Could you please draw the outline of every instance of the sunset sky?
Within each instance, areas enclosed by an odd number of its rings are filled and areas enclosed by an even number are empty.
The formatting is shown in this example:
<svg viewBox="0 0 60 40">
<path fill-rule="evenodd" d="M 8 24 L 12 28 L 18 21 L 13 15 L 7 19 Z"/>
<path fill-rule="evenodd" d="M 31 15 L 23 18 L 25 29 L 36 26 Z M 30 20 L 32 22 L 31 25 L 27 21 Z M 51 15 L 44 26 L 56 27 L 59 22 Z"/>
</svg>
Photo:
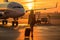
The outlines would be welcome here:
<svg viewBox="0 0 60 40">
<path fill-rule="evenodd" d="M 23 5 L 25 9 L 33 9 L 42 8 L 46 8 L 55 7 L 57 2 L 58 2 L 58 6 L 59 7 L 50 9 L 44 10 L 41 11 L 53 12 L 56 11 L 60 12 L 60 0 L 9 0 L 9 2 L 13 2 L 11 1 L 16 2 L 17 2 Z M 1 3 L 5 1 L 4 0 L 0 0 Z"/>
</svg>

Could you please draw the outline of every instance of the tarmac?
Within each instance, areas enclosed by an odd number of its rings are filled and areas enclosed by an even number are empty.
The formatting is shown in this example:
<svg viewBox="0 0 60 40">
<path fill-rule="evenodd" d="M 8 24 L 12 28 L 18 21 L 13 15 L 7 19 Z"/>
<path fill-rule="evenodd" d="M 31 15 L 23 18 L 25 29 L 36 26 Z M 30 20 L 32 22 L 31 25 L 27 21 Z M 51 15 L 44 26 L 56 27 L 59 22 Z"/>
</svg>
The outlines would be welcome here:
<svg viewBox="0 0 60 40">
<path fill-rule="evenodd" d="M 33 31 L 33 40 L 60 40 L 60 26 L 55 26 L 53 25 L 49 26 L 43 25 L 45 26 L 39 25 L 35 25 Z M 20 25 L 22 24 L 19 25 L 19 26 L 13 29 L 10 29 L 9 26 L 5 27 L 7 26 L 3 27 L 5 26 L 2 27 L 0 24 L 0 40 L 28 40 L 32 40 L 31 36 L 31 32 L 30 34 L 30 37 L 26 37 L 28 38 L 26 39 L 25 34 L 25 30 L 26 28 L 30 28 L 29 25 L 25 24 Z M 10 26 L 11 28 L 13 27 L 11 26 Z M 24 25 L 24 26 L 23 27 L 23 25 Z M 8 28 L 7 29 L 7 27 L 8 27 Z"/>
</svg>

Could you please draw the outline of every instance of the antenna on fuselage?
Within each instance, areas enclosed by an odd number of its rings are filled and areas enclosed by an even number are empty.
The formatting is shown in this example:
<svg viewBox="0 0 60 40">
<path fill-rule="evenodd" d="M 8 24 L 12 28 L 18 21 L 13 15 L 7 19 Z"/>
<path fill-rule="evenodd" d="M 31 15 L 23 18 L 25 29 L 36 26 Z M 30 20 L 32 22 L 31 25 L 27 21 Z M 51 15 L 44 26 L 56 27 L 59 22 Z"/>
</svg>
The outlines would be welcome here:
<svg viewBox="0 0 60 40">
<path fill-rule="evenodd" d="M 8 2 L 8 0 L 4 0 L 4 2 Z"/>
</svg>

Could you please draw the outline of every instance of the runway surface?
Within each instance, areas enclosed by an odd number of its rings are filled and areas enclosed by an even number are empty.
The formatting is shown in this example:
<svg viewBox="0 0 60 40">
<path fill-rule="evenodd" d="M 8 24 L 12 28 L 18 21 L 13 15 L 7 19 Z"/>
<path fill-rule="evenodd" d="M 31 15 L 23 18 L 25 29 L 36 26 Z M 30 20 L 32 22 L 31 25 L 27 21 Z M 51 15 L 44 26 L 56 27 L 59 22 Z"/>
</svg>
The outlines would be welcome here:
<svg viewBox="0 0 60 40">
<path fill-rule="evenodd" d="M 60 40 L 60 26 L 34 26 L 33 36 L 33 40 Z M 20 26 L 18 27 L 14 30 L 7 28 L 0 27 L 0 40 L 26 40 L 28 39 L 25 39 L 25 34 L 24 36 L 25 32 L 25 29 L 30 27 L 26 26 Z M 31 39 L 31 36 L 30 36 L 28 40 L 32 40 Z"/>
</svg>

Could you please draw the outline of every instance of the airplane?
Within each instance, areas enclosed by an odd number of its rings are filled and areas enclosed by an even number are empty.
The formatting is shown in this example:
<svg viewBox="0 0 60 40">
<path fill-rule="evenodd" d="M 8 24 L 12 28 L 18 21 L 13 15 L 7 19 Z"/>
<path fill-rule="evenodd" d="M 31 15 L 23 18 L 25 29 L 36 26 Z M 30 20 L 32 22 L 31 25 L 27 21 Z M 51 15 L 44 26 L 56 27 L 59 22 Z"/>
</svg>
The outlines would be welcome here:
<svg viewBox="0 0 60 40">
<path fill-rule="evenodd" d="M 2 21 L 3 26 L 4 25 L 8 23 L 8 19 L 7 21 L 8 18 L 13 18 L 14 22 L 13 20 L 12 22 L 13 27 L 16 23 L 16 27 L 18 25 L 18 21 L 17 21 L 19 17 L 23 16 L 25 14 L 25 10 L 23 6 L 20 4 L 16 2 L 8 2 L 8 0 L 4 0 L 5 2 L 0 4 L 0 19 L 4 19 Z"/>
<path fill-rule="evenodd" d="M 27 10 L 25 11 L 24 7 L 22 7 L 24 6 L 16 2 L 8 2 L 8 0 L 4 0 L 5 2 L 0 4 L 0 19 L 4 19 L 2 21 L 2 25 L 4 25 L 8 23 L 8 19 L 7 21 L 8 18 L 13 18 L 14 21 L 12 21 L 12 26 L 15 26 L 13 25 L 18 26 L 18 21 L 17 21 L 19 17 L 20 17 L 24 16 L 25 12 L 31 11 L 32 10 Z M 41 10 L 52 9 L 50 8 L 43 8 L 39 9 L 31 9 L 34 10 Z M 52 7 L 52 8 L 56 8 L 57 6 L 56 4 L 56 7 Z"/>
</svg>

